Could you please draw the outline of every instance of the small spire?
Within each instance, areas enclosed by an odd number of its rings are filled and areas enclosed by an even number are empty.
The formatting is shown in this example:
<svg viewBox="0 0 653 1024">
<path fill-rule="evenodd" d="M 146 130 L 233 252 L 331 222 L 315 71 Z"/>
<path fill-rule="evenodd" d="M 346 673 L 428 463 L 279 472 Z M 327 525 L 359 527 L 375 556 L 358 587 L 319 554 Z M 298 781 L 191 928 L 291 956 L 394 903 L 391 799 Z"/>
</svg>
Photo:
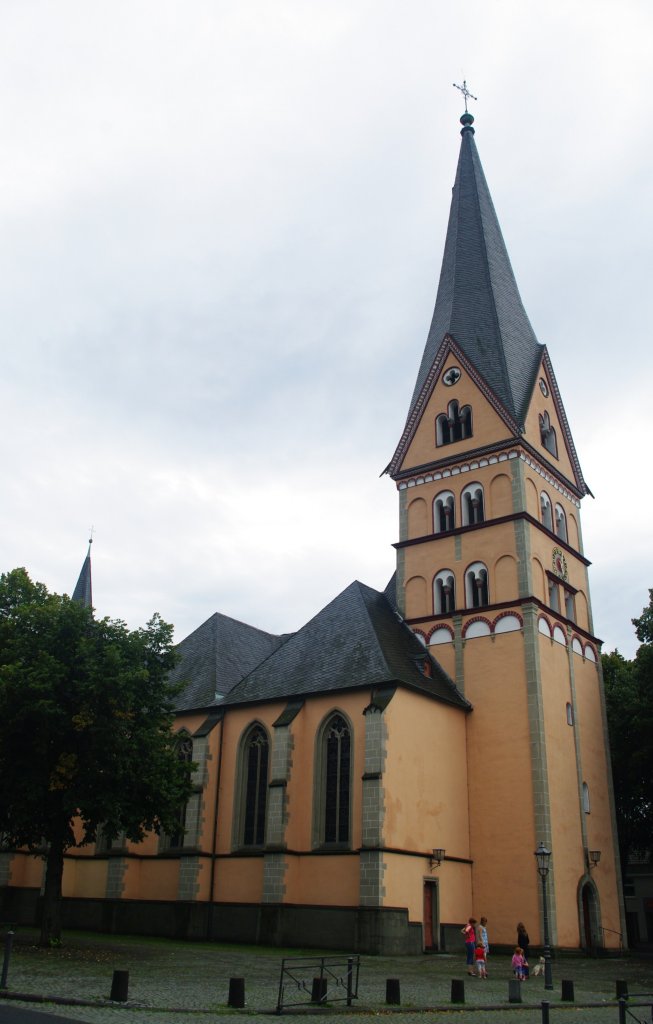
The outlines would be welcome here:
<svg viewBox="0 0 653 1024">
<path fill-rule="evenodd" d="M 91 546 L 93 542 L 93 527 L 91 527 L 87 553 L 76 585 L 71 599 L 80 603 L 85 607 L 92 607 L 92 590 L 91 567 Z"/>
</svg>

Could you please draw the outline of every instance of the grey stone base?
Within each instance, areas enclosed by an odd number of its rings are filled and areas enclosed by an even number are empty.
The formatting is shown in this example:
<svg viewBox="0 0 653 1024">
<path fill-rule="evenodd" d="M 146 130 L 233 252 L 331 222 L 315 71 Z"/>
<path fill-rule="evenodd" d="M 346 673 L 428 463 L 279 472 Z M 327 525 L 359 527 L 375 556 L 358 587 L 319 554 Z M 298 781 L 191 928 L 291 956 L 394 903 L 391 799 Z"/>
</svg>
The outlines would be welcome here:
<svg viewBox="0 0 653 1024">
<path fill-rule="evenodd" d="M 410 924 L 406 909 L 347 908 L 274 904 L 209 904 L 192 902 L 65 898 L 62 902 L 63 928 L 97 931 L 112 934 L 143 934 L 190 940 L 209 939 L 219 941 L 289 947 L 309 947 L 384 955 L 414 955 L 422 953 L 422 930 L 420 925 Z M 38 891 L 7 887 L 0 890 L 0 920 L 34 927 L 39 922 L 40 902 Z"/>
</svg>

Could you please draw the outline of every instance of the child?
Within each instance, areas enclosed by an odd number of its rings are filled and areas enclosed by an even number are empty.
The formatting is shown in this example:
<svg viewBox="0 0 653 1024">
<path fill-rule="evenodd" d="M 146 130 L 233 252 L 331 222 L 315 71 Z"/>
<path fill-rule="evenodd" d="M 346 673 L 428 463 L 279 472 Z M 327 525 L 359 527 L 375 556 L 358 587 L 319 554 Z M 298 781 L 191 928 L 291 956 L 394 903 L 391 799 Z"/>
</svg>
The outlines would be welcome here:
<svg viewBox="0 0 653 1024">
<path fill-rule="evenodd" d="M 524 981 L 526 977 L 527 964 L 521 947 L 516 945 L 512 960 L 512 966 L 515 977 L 520 981 Z"/>
<path fill-rule="evenodd" d="M 476 946 L 475 951 L 475 961 L 478 977 L 481 978 L 487 979 L 486 963 L 485 958 L 485 946 L 479 941 Z"/>
</svg>

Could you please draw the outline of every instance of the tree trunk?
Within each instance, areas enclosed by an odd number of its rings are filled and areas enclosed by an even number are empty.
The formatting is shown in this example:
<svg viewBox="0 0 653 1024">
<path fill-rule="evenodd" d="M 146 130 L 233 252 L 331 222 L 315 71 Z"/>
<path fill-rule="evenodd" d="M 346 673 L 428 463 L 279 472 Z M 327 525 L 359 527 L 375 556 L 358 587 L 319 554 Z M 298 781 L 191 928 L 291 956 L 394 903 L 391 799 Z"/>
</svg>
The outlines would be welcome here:
<svg viewBox="0 0 653 1024">
<path fill-rule="evenodd" d="M 64 842 L 60 839 L 51 841 L 46 860 L 46 871 L 42 911 L 40 945 L 48 947 L 55 943 L 59 943 L 61 938 L 61 907 L 62 883 L 64 860 Z"/>
</svg>

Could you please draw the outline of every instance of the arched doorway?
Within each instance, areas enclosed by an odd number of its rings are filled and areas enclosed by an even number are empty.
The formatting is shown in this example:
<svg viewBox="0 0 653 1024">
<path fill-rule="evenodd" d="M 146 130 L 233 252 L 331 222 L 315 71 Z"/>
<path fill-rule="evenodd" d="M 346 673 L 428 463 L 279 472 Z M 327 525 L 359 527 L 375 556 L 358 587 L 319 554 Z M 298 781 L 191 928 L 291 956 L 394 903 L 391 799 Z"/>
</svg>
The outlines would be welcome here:
<svg viewBox="0 0 653 1024">
<path fill-rule="evenodd" d="M 602 930 L 600 923 L 600 909 L 597 889 L 592 881 L 586 880 L 581 884 L 580 902 L 581 945 L 590 953 L 595 953 L 603 944 Z"/>
</svg>

